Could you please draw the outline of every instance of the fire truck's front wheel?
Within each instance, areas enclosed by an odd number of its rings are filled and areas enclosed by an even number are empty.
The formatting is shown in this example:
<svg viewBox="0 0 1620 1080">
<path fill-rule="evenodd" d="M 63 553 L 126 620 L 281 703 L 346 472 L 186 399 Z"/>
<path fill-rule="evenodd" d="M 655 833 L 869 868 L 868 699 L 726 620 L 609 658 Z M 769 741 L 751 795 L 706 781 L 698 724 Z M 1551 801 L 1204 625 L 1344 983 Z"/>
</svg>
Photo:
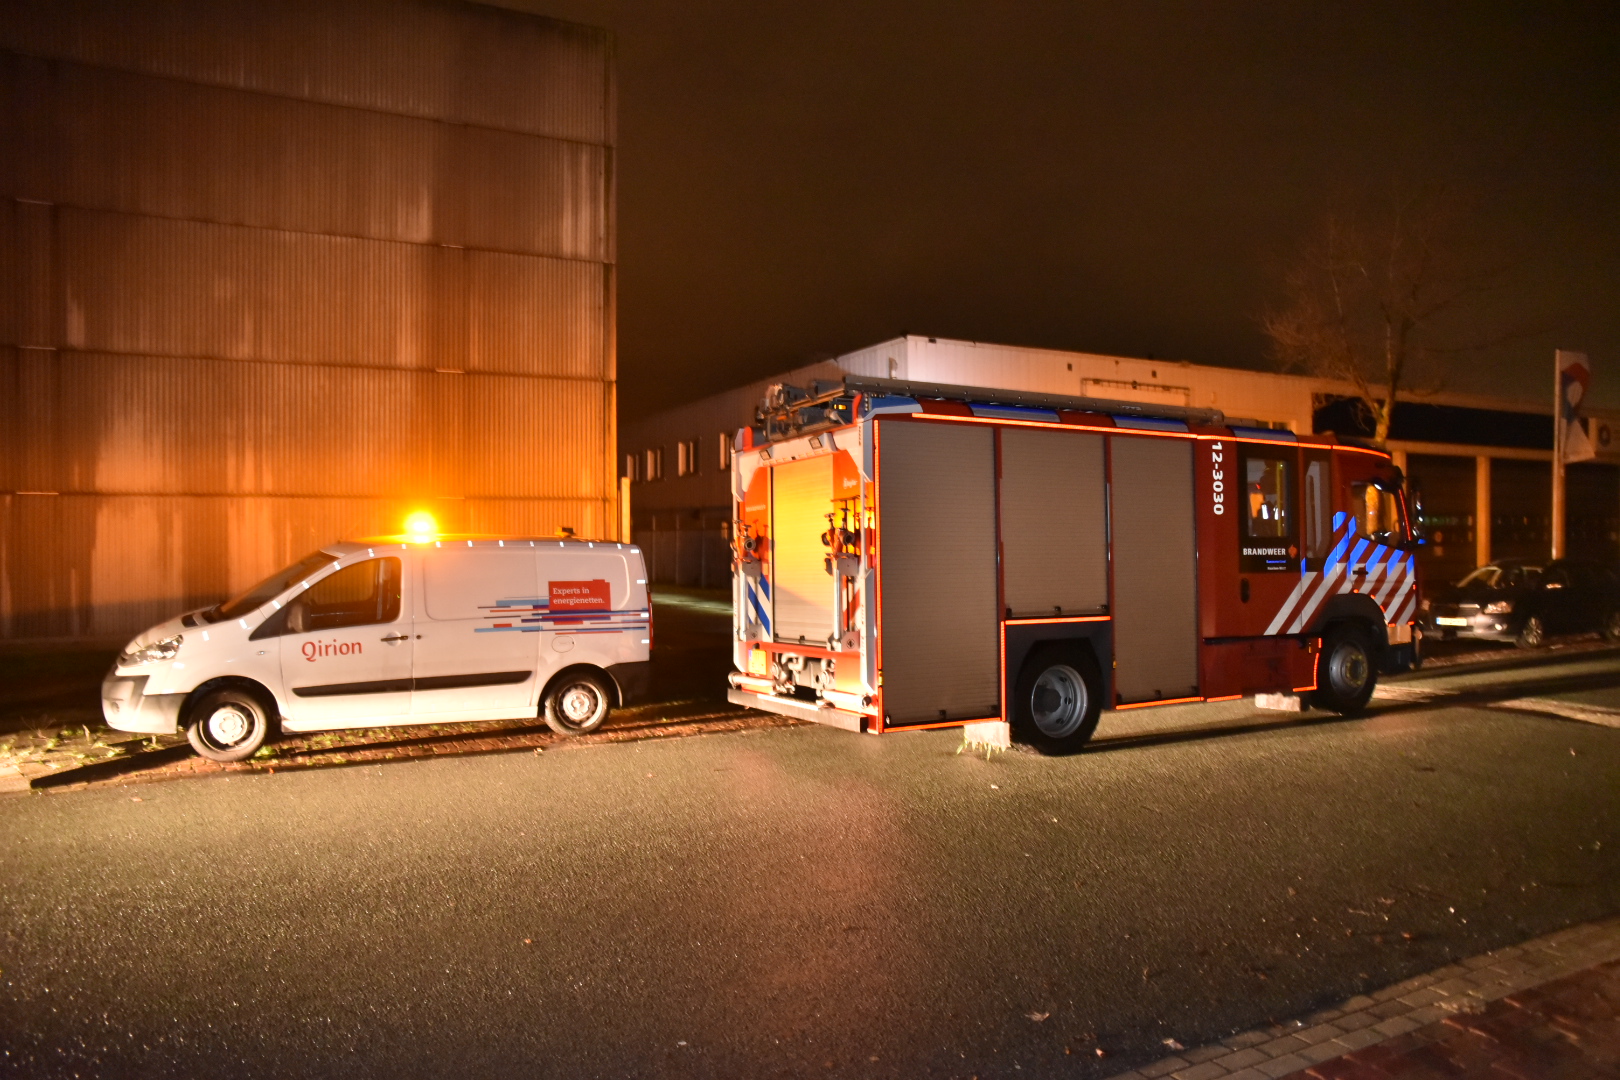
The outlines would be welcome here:
<svg viewBox="0 0 1620 1080">
<path fill-rule="evenodd" d="M 1318 667 L 1317 686 L 1313 702 L 1319 707 L 1345 715 L 1359 713 L 1370 699 L 1376 684 L 1376 669 L 1366 635 L 1354 626 L 1342 626 L 1332 629 L 1323 639 Z"/>
<path fill-rule="evenodd" d="M 1016 689 L 1014 720 L 1020 739 L 1043 753 L 1058 754 L 1074 752 L 1084 745 L 1096 729 L 1101 705 L 1101 682 L 1094 659 L 1083 650 L 1047 647 L 1036 651 L 1024 664 Z"/>
</svg>

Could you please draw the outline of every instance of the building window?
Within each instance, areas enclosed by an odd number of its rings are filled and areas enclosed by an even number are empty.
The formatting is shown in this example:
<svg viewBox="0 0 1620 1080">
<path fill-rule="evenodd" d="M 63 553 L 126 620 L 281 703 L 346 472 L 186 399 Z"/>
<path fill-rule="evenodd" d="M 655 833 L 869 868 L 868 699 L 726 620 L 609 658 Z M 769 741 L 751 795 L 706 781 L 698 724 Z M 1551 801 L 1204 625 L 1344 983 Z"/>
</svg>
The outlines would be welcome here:
<svg viewBox="0 0 1620 1080">
<path fill-rule="evenodd" d="M 722 430 L 717 437 L 718 452 L 718 465 L 721 470 L 729 469 L 731 463 L 733 448 L 733 436 Z"/>
<path fill-rule="evenodd" d="M 640 454 L 631 453 L 625 456 L 624 477 L 636 483 L 642 479 L 641 463 L 642 459 Z"/>
<path fill-rule="evenodd" d="M 657 447 L 645 451 L 645 480 L 650 481 L 660 480 L 663 476 L 663 460 L 664 454 L 663 447 Z"/>
<path fill-rule="evenodd" d="M 698 440 L 692 439 L 683 441 L 677 444 L 677 475 L 682 477 L 695 474 L 698 470 L 697 454 L 698 446 Z"/>
</svg>

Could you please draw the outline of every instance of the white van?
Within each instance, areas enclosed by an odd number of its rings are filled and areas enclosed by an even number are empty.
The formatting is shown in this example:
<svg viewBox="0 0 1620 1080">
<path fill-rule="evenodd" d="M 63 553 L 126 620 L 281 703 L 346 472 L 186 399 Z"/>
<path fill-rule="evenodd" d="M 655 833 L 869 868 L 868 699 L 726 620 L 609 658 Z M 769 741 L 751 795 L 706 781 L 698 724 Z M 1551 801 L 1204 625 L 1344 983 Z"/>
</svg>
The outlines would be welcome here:
<svg viewBox="0 0 1620 1080">
<path fill-rule="evenodd" d="M 599 728 L 611 709 L 644 694 L 650 671 L 651 617 L 643 554 L 633 545 L 596 541 L 454 536 L 424 541 L 398 536 L 338 543 L 322 548 L 226 603 L 177 617 L 139 635 L 126 647 L 102 685 L 104 716 L 114 729 L 159 734 L 185 729 L 196 752 L 215 761 L 241 761 L 257 751 L 277 721 L 289 732 L 442 722 L 525 719 L 540 715 L 559 734 L 580 734 Z"/>
</svg>

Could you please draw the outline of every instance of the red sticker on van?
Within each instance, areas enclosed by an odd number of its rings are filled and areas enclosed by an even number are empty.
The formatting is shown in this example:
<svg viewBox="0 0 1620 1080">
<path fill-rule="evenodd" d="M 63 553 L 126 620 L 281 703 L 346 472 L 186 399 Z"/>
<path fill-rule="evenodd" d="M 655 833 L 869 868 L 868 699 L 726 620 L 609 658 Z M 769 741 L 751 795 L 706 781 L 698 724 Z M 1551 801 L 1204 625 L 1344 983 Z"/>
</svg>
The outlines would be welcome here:
<svg viewBox="0 0 1620 1080">
<path fill-rule="evenodd" d="M 549 581 L 549 606 L 552 611 L 611 610 L 609 583 L 601 579 L 583 581 Z"/>
</svg>

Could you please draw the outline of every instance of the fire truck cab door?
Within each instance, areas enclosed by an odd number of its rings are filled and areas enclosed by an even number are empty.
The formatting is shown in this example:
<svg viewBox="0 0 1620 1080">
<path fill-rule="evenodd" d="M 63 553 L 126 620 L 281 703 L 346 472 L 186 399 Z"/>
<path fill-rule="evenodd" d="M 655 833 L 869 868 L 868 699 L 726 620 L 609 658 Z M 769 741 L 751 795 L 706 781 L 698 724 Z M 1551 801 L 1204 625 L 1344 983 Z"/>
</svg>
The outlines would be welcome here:
<svg viewBox="0 0 1620 1080">
<path fill-rule="evenodd" d="M 1228 439 L 1202 446 L 1207 472 L 1203 482 L 1210 491 L 1222 493 L 1217 514 L 1208 520 L 1226 536 L 1212 538 L 1208 555 L 1222 562 L 1206 578 L 1208 614 L 1205 635 L 1220 638 L 1258 637 L 1285 631 L 1278 623 L 1307 587 L 1311 562 L 1303 552 L 1312 529 L 1321 532 L 1330 494 L 1327 456 L 1303 455 L 1296 444 Z"/>
<path fill-rule="evenodd" d="M 1239 498 L 1235 516 L 1239 537 L 1238 580 L 1238 610 L 1244 626 L 1240 634 L 1265 634 L 1283 607 L 1295 593 L 1302 580 L 1300 512 L 1300 454 L 1297 445 L 1238 442 L 1234 444 Z"/>
</svg>

